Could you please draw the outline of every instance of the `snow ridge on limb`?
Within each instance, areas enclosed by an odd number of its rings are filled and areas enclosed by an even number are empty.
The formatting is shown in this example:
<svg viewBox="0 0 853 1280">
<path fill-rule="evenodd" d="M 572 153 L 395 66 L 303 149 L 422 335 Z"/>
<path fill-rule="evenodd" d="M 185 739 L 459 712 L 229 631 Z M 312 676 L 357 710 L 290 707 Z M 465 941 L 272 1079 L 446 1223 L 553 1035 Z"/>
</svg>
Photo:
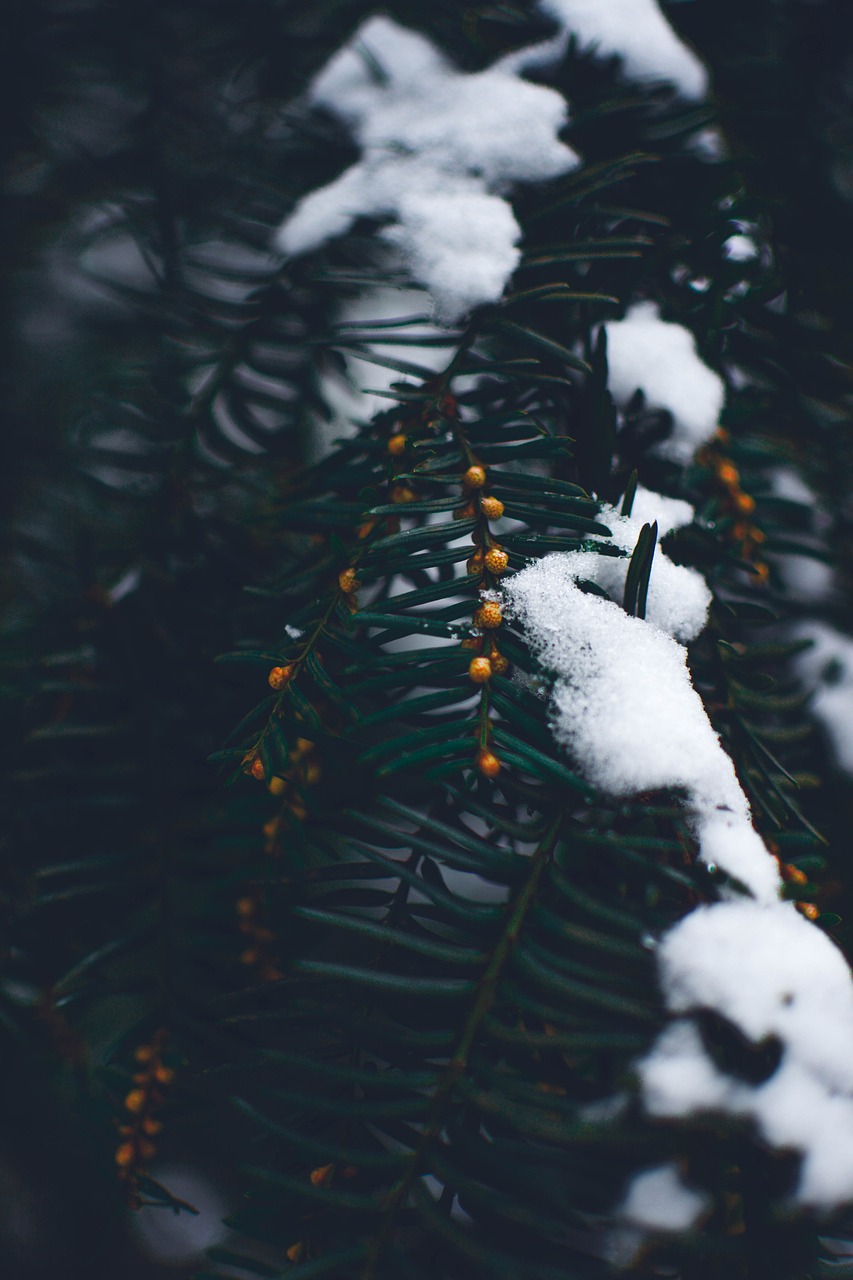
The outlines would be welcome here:
<svg viewBox="0 0 853 1280">
<path fill-rule="evenodd" d="M 674 1118 L 708 1111 L 751 1120 L 769 1147 L 800 1154 L 800 1175 L 790 1203 L 828 1213 L 853 1199 L 853 984 L 847 963 L 832 941 L 779 896 L 778 864 L 752 826 L 747 796 L 690 680 L 684 642 L 694 638 L 703 627 L 709 594 L 698 572 L 673 565 L 658 551 L 652 566 L 646 619 L 628 615 L 619 604 L 627 560 L 590 551 L 552 554 L 522 570 L 504 586 L 507 603 L 552 680 L 551 729 L 585 777 L 609 794 L 625 796 L 663 787 L 680 789 L 702 861 L 731 877 L 721 901 L 695 909 L 660 938 L 657 954 L 662 993 L 672 1020 L 637 1067 L 642 1103 L 651 1117 Z M 684 1185 L 675 1166 L 640 1171 L 628 1184 L 611 1244 L 616 1251 L 633 1250 L 646 1233 L 689 1229 L 710 1204 L 706 1197 Z M 709 1011 L 733 1025 L 747 1041 L 768 1051 L 770 1068 L 757 1084 L 726 1073 L 715 1063 L 704 1044 L 698 1019 Z M 604 507 L 616 545 L 628 551 L 643 521 L 658 519 L 663 530 L 687 524 L 690 507 L 639 489 L 631 521 Z M 661 1213 L 661 1187 L 678 1194 L 679 1214 Z M 583 590 L 584 581 L 606 589 L 615 600 Z"/>
<path fill-rule="evenodd" d="M 309 89 L 309 100 L 345 122 L 362 148 L 362 157 L 332 183 L 304 197 L 278 231 L 276 246 L 287 255 L 301 255 L 348 231 L 360 216 L 385 221 L 384 240 L 400 250 L 414 278 L 429 290 L 439 320 L 451 326 L 475 306 L 498 301 L 520 259 L 521 231 L 506 197 L 516 184 L 550 180 L 577 167 L 579 157 L 558 136 L 569 116 L 565 99 L 553 89 L 523 81 L 515 71 L 501 65 L 473 74 L 458 72 L 427 38 L 384 17 L 370 17 L 318 75 Z"/>
</svg>

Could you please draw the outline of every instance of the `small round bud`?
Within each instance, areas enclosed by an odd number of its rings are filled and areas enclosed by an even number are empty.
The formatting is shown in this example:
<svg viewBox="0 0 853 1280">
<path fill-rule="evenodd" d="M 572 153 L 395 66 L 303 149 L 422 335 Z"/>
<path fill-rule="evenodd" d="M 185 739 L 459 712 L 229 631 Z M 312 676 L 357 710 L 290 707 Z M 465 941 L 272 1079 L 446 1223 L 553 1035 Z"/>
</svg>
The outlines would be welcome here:
<svg viewBox="0 0 853 1280">
<path fill-rule="evenodd" d="M 273 690 L 279 691 L 285 687 L 291 679 L 293 672 L 293 668 L 291 664 L 284 666 L 276 666 L 271 669 L 268 676 L 268 683 Z"/>
<path fill-rule="evenodd" d="M 484 657 L 477 657 L 471 660 L 468 671 L 469 677 L 475 684 L 484 684 L 489 680 L 492 674 L 492 666 L 490 660 Z"/>
<path fill-rule="evenodd" d="M 356 572 L 354 568 L 350 567 L 340 573 L 338 579 L 339 589 L 346 594 L 350 594 L 357 590 L 360 584 L 356 576 Z"/>
<path fill-rule="evenodd" d="M 265 772 L 263 763 L 260 758 L 256 756 L 252 761 L 249 771 L 252 777 L 259 781 L 263 781 L 265 777 Z"/>
<path fill-rule="evenodd" d="M 478 607 L 473 616 L 474 625 L 485 630 L 493 630 L 500 627 L 503 619 L 500 606 L 497 602 L 486 601 Z"/>
<path fill-rule="evenodd" d="M 413 490 L 407 486 L 403 485 L 395 485 L 391 490 L 389 495 L 393 503 L 399 504 L 403 504 L 411 502 L 415 500 L 417 496 Z"/>
<path fill-rule="evenodd" d="M 768 565 L 763 562 L 758 562 L 753 567 L 752 572 L 759 582 L 764 583 L 768 582 L 770 577 L 770 570 Z"/>
<path fill-rule="evenodd" d="M 301 1260 L 303 1253 L 304 1247 L 302 1242 L 297 1242 L 286 1248 L 286 1255 L 289 1261 L 295 1264 Z"/>
<path fill-rule="evenodd" d="M 497 650 L 493 649 L 490 653 L 489 657 L 494 673 L 498 675 L 504 675 L 508 669 L 510 664 L 508 659 L 504 655 L 500 654 Z"/>
<path fill-rule="evenodd" d="M 399 457 L 406 451 L 407 443 L 407 438 L 405 434 L 400 433 L 394 435 L 389 439 L 387 447 L 390 454 L 395 457 Z"/>
<path fill-rule="evenodd" d="M 312 1186 L 324 1186 L 329 1182 L 334 1171 L 334 1164 L 329 1164 L 313 1169 L 309 1175 Z"/>
<path fill-rule="evenodd" d="M 492 574 L 499 576 L 505 572 L 509 563 L 509 558 L 506 552 L 502 549 L 498 547 L 494 547 L 487 552 L 484 558 L 485 565 Z"/>
<path fill-rule="evenodd" d="M 463 485 L 468 489 L 480 489 L 484 487 L 486 483 L 486 471 L 481 465 L 472 465 L 465 472 L 463 478 Z"/>
<path fill-rule="evenodd" d="M 719 464 L 717 468 L 717 473 L 720 480 L 725 484 L 731 486 L 738 484 L 739 480 L 739 473 L 736 467 L 728 461 L 724 461 Z"/>
<path fill-rule="evenodd" d="M 477 650 L 480 646 L 480 640 L 474 637 L 470 637 L 461 641 L 461 648 L 469 650 Z"/>
<path fill-rule="evenodd" d="M 253 915 L 255 910 L 255 901 L 250 897 L 243 897 L 238 899 L 236 905 L 237 913 L 242 917 L 249 917 Z"/>
<path fill-rule="evenodd" d="M 134 1052 L 134 1057 L 137 1062 L 142 1063 L 148 1063 L 154 1058 L 154 1048 L 150 1045 L 141 1045 Z"/>
<path fill-rule="evenodd" d="M 283 794 L 287 788 L 287 783 L 284 778 L 277 776 L 273 776 L 269 781 L 268 786 L 268 790 L 272 795 L 277 796 Z"/>
<path fill-rule="evenodd" d="M 485 777 L 492 779 L 499 774 L 501 767 L 500 761 L 492 752 L 484 750 L 480 752 L 477 758 L 477 767 L 480 773 Z"/>
<path fill-rule="evenodd" d="M 146 1099 L 145 1092 L 141 1089 L 133 1089 L 125 1096 L 124 1103 L 124 1108 L 134 1114 L 139 1113 L 145 1105 Z"/>
<path fill-rule="evenodd" d="M 504 514 L 504 504 L 498 498 L 491 496 L 486 496 L 481 499 L 481 510 L 484 516 L 492 521 L 498 519 Z"/>
<path fill-rule="evenodd" d="M 803 902 L 796 904 L 804 916 L 811 921 L 817 920 L 820 915 L 820 910 L 816 903 L 810 903 Z"/>
<path fill-rule="evenodd" d="M 469 575 L 478 575 L 483 571 L 484 559 L 482 551 L 478 549 L 467 562 L 466 568 Z"/>
<path fill-rule="evenodd" d="M 173 1082 L 175 1074 L 174 1070 L 162 1064 L 158 1064 L 154 1072 L 155 1078 L 160 1084 L 166 1085 Z"/>
<path fill-rule="evenodd" d="M 134 1144 L 131 1142 L 123 1142 L 117 1149 L 115 1155 L 115 1161 L 119 1168 L 126 1169 L 133 1163 L 135 1154 Z"/>
<path fill-rule="evenodd" d="M 755 509 L 756 504 L 754 499 L 751 495 L 741 492 L 736 495 L 735 500 L 735 504 L 738 510 L 745 514 L 751 514 Z"/>
</svg>

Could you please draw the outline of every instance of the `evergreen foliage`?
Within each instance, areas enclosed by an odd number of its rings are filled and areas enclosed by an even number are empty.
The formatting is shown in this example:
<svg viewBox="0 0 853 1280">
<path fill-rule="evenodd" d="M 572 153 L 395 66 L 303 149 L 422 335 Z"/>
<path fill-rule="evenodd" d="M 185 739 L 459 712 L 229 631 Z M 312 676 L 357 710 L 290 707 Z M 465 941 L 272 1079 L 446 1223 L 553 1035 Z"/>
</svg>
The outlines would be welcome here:
<svg viewBox="0 0 853 1280">
<path fill-rule="evenodd" d="M 850 891 L 842 844 L 849 793 L 836 778 L 822 801 L 813 790 L 832 770 L 791 667 L 786 622 L 815 611 L 789 593 L 777 558 L 795 552 L 833 562 L 850 456 L 839 424 L 847 386 L 820 327 L 783 306 L 789 266 L 766 189 L 733 157 L 710 161 L 690 140 L 716 116 L 573 46 L 548 78 L 572 104 L 567 139 L 584 163 L 559 181 L 513 193 L 525 255 L 503 301 L 435 339 L 441 370 L 421 367 L 428 303 L 366 322 L 341 320 L 341 304 L 368 291 L 412 286 L 390 276 L 369 224 L 295 262 L 271 254 L 272 233 L 300 196 L 334 177 L 353 157 L 344 132 L 300 103 L 299 90 L 373 6 L 361 3 L 181 3 L 18 10 L 50 71 L 52 57 L 79 78 L 86 63 L 123 95 L 128 121 L 102 156 L 55 158 L 63 241 L 116 300 L 90 324 L 79 371 L 49 375 L 37 447 L 13 441 L 14 519 L 7 525 L 1 662 L 5 719 L 2 1058 L 39 1115 L 78 1115 L 65 1176 L 84 1168 L 91 1240 L 118 1227 L 124 1201 L 180 1206 L 152 1174 L 157 1150 L 236 1165 L 247 1194 L 229 1220 L 235 1234 L 198 1274 L 384 1280 L 467 1277 L 593 1280 L 617 1267 L 709 1280 L 851 1275 L 825 1252 L 826 1224 L 784 1207 L 798 1163 L 763 1146 L 749 1126 L 707 1115 L 656 1123 L 639 1106 L 633 1067 L 665 1024 L 653 942 L 691 908 L 733 887 L 699 865 L 677 794 L 598 795 L 549 732 L 546 679 L 520 629 L 480 592 L 551 550 L 601 550 L 604 503 L 629 505 L 636 481 L 696 506 L 696 523 L 665 540 L 671 559 L 700 568 L 714 594 L 710 622 L 690 653 L 692 676 L 795 897 L 819 926 L 849 940 L 834 908 Z M 654 453 L 673 425 L 638 396 L 618 415 L 608 390 L 604 322 L 645 298 L 694 333 L 702 359 L 728 380 L 723 430 L 686 470 Z M 522 3 L 475 7 L 397 2 L 384 8 L 429 36 L 462 68 L 482 67 L 547 30 Z M 671 1161 L 715 1199 L 699 1229 L 629 1247 L 612 1218 L 633 1172 Z M 344 432 L 327 399 L 352 357 L 398 376 L 383 411 Z M 778 1045 L 750 1042 L 710 1013 L 701 1030 L 713 1059 L 734 1076 L 758 1083 L 776 1068 Z M 623 607 L 642 618 L 658 533 L 648 525 L 632 556 Z M 826 526 L 816 535 L 813 509 L 774 490 L 777 467 L 793 466 L 828 497 Z M 34 140 L 40 87 L 17 83 L 18 149 L 54 155 L 49 130 Z M 756 224 L 764 251 L 748 263 L 724 256 L 736 219 Z M 25 1116 L 10 1106 L 4 1148 L 19 1149 Z M 327 420 L 343 439 L 317 457 L 311 442 Z"/>
</svg>

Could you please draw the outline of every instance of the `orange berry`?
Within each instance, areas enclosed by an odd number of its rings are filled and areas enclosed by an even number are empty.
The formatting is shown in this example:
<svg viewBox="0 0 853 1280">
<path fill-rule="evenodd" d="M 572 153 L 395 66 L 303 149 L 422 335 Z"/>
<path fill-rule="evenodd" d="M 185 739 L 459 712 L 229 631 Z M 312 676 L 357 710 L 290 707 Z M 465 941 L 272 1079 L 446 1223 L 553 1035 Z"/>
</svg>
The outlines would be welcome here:
<svg viewBox="0 0 853 1280">
<path fill-rule="evenodd" d="M 510 666 L 509 660 L 497 651 L 493 649 L 490 653 L 489 657 L 491 662 L 494 673 L 498 675 L 504 675 Z"/>
<path fill-rule="evenodd" d="M 341 591 L 346 594 L 352 594 L 360 585 L 354 568 L 350 567 L 340 573 L 338 579 L 339 586 Z"/>
<path fill-rule="evenodd" d="M 255 901 L 250 897 L 244 897 L 237 900 L 236 907 L 238 914 L 244 917 L 251 916 L 255 910 Z"/>
<path fill-rule="evenodd" d="M 785 880 L 791 883 L 798 884 L 803 884 L 807 882 L 807 874 L 793 864 L 786 864 L 783 868 L 783 875 Z"/>
<path fill-rule="evenodd" d="M 413 490 L 407 486 L 403 485 L 395 485 L 390 492 L 391 501 L 398 504 L 404 504 L 413 501 L 417 496 Z"/>
<path fill-rule="evenodd" d="M 487 552 L 484 558 L 484 563 L 491 573 L 498 576 L 505 572 L 509 563 L 509 558 L 506 552 L 502 549 L 498 547 L 494 547 Z"/>
<path fill-rule="evenodd" d="M 491 496 L 481 498 L 481 510 L 484 516 L 491 520 L 495 520 L 501 517 L 504 512 L 504 504 L 498 498 Z"/>
<path fill-rule="evenodd" d="M 146 1101 L 146 1095 L 144 1090 L 138 1088 L 130 1091 L 126 1096 L 124 1100 L 124 1108 L 134 1114 L 139 1113 L 145 1105 Z"/>
<path fill-rule="evenodd" d="M 280 795 L 286 790 L 287 784 L 284 778 L 275 776 L 269 780 L 268 787 L 268 791 L 273 795 Z"/>
<path fill-rule="evenodd" d="M 389 440 L 387 445 L 388 451 L 392 456 L 397 457 L 401 456 L 406 451 L 407 445 L 407 438 L 405 434 L 400 433 L 392 436 Z"/>
<path fill-rule="evenodd" d="M 472 465 L 465 472 L 463 478 L 463 484 L 466 489 L 480 489 L 484 487 L 486 483 L 486 469 L 479 465 Z"/>
<path fill-rule="evenodd" d="M 750 495 L 741 491 L 735 497 L 735 504 L 738 510 L 746 514 L 751 514 L 755 509 L 756 504 L 754 498 Z"/>
<path fill-rule="evenodd" d="M 736 467 L 731 463 L 727 461 L 719 462 L 717 469 L 718 478 L 725 484 L 732 486 L 736 485 L 739 481 L 739 473 Z"/>
<path fill-rule="evenodd" d="M 473 616 L 474 625 L 483 629 L 492 630 L 499 628 L 503 620 L 500 605 L 493 601 L 486 601 L 476 610 Z"/>
<path fill-rule="evenodd" d="M 144 1045 L 137 1048 L 133 1054 L 137 1062 L 144 1063 L 150 1062 L 154 1056 L 154 1048 L 150 1045 Z"/>
<path fill-rule="evenodd" d="M 769 580 L 770 574 L 769 566 L 763 562 L 759 562 L 754 565 L 752 571 L 759 581 L 766 582 Z"/>
<path fill-rule="evenodd" d="M 334 1164 L 329 1164 L 313 1169 L 309 1175 L 311 1184 L 315 1186 L 323 1186 L 328 1183 L 334 1171 Z"/>
<path fill-rule="evenodd" d="M 146 1117 L 142 1122 L 141 1128 L 146 1135 L 152 1136 L 161 1132 L 163 1127 L 162 1122 L 152 1117 Z"/>
<path fill-rule="evenodd" d="M 256 756 L 252 761 L 250 769 L 251 776 L 260 781 L 263 781 L 265 777 L 265 771 L 263 763 L 260 758 Z"/>
<path fill-rule="evenodd" d="M 155 1078 L 160 1084 L 166 1085 L 173 1082 L 175 1074 L 174 1070 L 162 1064 L 158 1064 L 154 1072 Z"/>
<path fill-rule="evenodd" d="M 810 903 L 800 902 L 797 905 L 802 914 L 808 919 L 814 921 L 820 916 L 820 910 L 815 903 Z"/>
<path fill-rule="evenodd" d="M 278 691 L 284 688 L 291 679 L 293 672 L 293 668 L 292 663 L 284 666 L 276 666 L 271 669 L 268 676 L 268 683 L 273 690 Z"/>
<path fill-rule="evenodd" d="M 499 774 L 501 767 L 500 761 L 492 752 L 484 750 L 480 752 L 477 758 L 477 767 L 480 773 L 485 777 L 492 779 Z"/>
<path fill-rule="evenodd" d="M 477 657 L 471 660 L 468 671 L 469 677 L 475 684 L 484 684 L 489 680 L 492 674 L 492 666 L 490 660 L 484 657 Z"/>
<path fill-rule="evenodd" d="M 133 1163 L 135 1156 L 135 1150 L 133 1142 L 123 1142 L 117 1149 L 115 1153 L 115 1161 L 118 1166 L 123 1169 L 127 1168 Z"/>
<path fill-rule="evenodd" d="M 749 535 L 752 541 L 757 544 L 763 544 L 766 540 L 766 534 L 760 529 L 754 526 L 750 529 L 750 533 Z"/>
</svg>

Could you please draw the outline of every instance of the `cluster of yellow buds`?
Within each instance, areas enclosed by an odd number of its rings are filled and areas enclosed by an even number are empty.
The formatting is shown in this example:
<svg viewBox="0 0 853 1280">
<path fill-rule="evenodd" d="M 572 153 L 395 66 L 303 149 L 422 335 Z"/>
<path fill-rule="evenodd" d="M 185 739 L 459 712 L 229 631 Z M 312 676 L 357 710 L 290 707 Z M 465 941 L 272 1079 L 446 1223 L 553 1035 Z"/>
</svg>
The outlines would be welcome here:
<svg viewBox="0 0 853 1280">
<path fill-rule="evenodd" d="M 468 574 L 488 581 L 487 575 L 497 579 L 506 572 L 510 561 L 507 553 L 493 537 L 488 522 L 500 519 L 504 513 L 504 504 L 496 497 L 484 492 L 488 484 L 487 467 L 473 461 L 462 475 L 462 490 L 467 502 L 454 513 L 459 518 L 476 518 L 476 525 L 472 537 L 476 549 L 467 564 Z M 502 609 L 495 593 L 484 590 L 481 595 L 481 602 L 474 612 L 471 622 L 480 634 L 463 641 L 462 646 L 475 652 L 469 664 L 468 675 L 472 683 L 483 686 L 495 675 L 504 675 L 510 664 L 498 648 L 497 635 L 504 621 Z M 498 775 L 501 765 L 497 756 L 484 745 L 476 756 L 475 766 L 482 776 L 492 779 Z"/>
<path fill-rule="evenodd" d="M 265 908 L 261 890 L 253 890 L 238 899 L 236 904 L 239 931 L 245 935 L 247 944 L 240 956 L 240 963 L 254 969 L 260 982 L 270 982 L 279 980 L 284 976 L 277 966 L 273 949 L 275 941 L 275 935 L 265 922 Z"/>
<path fill-rule="evenodd" d="M 722 451 L 729 438 L 729 434 L 723 427 L 716 432 L 715 444 L 704 451 L 701 459 L 712 472 L 724 496 L 725 505 L 734 517 L 734 522 L 731 528 L 731 536 L 737 545 L 740 556 L 751 565 L 751 570 L 760 582 L 766 582 L 769 577 L 769 566 L 761 557 L 760 549 L 766 540 L 766 535 L 751 518 L 756 510 L 755 499 L 742 488 L 738 470 Z"/>
<path fill-rule="evenodd" d="M 161 1028 L 149 1042 L 138 1047 L 134 1052 L 136 1069 L 133 1075 L 133 1086 L 123 1099 L 123 1120 L 119 1127 L 120 1142 L 115 1153 L 115 1160 L 121 1178 L 128 1183 L 131 1190 L 130 1200 L 132 1207 L 139 1208 L 140 1202 L 135 1190 L 136 1179 L 156 1153 L 156 1136 L 162 1131 L 162 1123 L 157 1114 L 164 1100 L 165 1092 L 174 1080 L 175 1070 L 164 1062 L 163 1055 L 168 1038 L 167 1030 Z"/>
<path fill-rule="evenodd" d="M 808 882 L 808 878 L 805 872 L 791 863 L 780 863 L 780 869 L 783 880 L 786 884 L 800 886 Z M 820 915 L 820 909 L 816 903 L 804 901 L 796 901 L 796 907 L 805 917 L 812 921 L 817 920 Z"/>
<path fill-rule="evenodd" d="M 339 1169 L 333 1162 L 312 1169 L 308 1176 L 311 1185 L 317 1188 L 329 1187 L 337 1175 L 349 1179 L 358 1175 L 358 1169 L 354 1166 L 346 1165 Z M 286 1255 L 289 1261 L 294 1264 L 307 1259 L 311 1242 L 305 1240 L 301 1240 L 294 1243 L 286 1249 Z"/>
</svg>

